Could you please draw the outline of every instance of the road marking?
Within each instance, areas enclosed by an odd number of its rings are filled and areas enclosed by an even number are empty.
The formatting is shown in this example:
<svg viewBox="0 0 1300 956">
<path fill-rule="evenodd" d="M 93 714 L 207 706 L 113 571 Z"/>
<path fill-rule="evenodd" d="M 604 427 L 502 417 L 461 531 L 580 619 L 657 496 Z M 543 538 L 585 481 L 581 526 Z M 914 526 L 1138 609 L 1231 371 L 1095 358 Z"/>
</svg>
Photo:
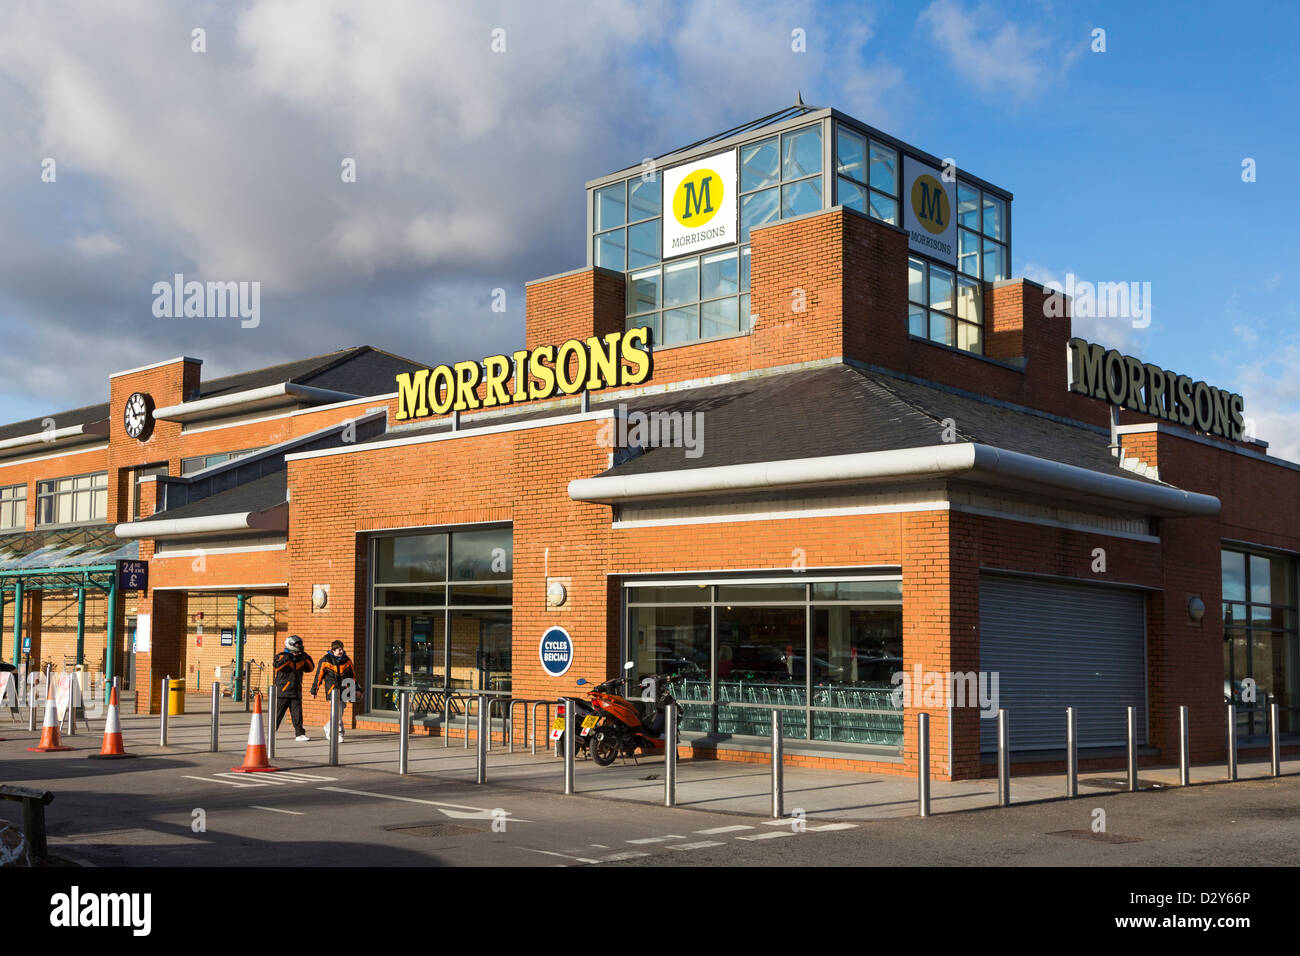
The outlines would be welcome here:
<svg viewBox="0 0 1300 956">
<path fill-rule="evenodd" d="M 589 844 L 593 848 L 599 848 L 606 849 L 610 848 L 606 845 L 596 844 Z"/>
<path fill-rule="evenodd" d="M 334 777 L 310 774 L 299 771 L 282 771 L 277 774 L 282 778 L 287 778 L 295 781 L 310 782 L 332 782 L 338 779 Z"/>
<path fill-rule="evenodd" d="M 528 847 L 522 847 L 522 849 L 532 852 L 564 858 L 590 864 L 595 864 L 600 862 L 599 860 L 575 856 L 558 852 L 536 849 Z"/>
<path fill-rule="evenodd" d="M 776 831 L 752 835 L 736 837 L 738 840 L 753 841 L 795 836 L 795 832 L 780 831 Z"/>
<path fill-rule="evenodd" d="M 732 825 L 694 831 L 698 835 L 714 835 L 742 831 L 754 829 L 748 825 Z"/>
<path fill-rule="evenodd" d="M 847 823 L 829 823 L 806 827 L 809 832 L 824 832 L 844 830 L 856 828 L 857 824 Z"/>
<path fill-rule="evenodd" d="M 675 844 L 668 847 L 671 850 L 692 850 L 725 845 L 721 842 L 717 841 L 699 841 L 699 842 L 683 844 Z"/>
<path fill-rule="evenodd" d="M 599 862 L 613 862 L 622 861 L 645 857 L 651 854 L 631 851 L 623 851 L 603 856 Z"/>
<path fill-rule="evenodd" d="M 275 776 L 270 774 L 259 775 L 257 783 L 261 785 L 287 786 L 294 782 L 291 780 L 279 779 Z M 232 773 L 219 773 L 214 776 L 222 778 L 222 782 L 228 782 L 237 781 L 241 783 L 246 779 L 246 775 Z"/>
<path fill-rule="evenodd" d="M 510 811 L 453 804 L 436 801 L 334 787 L 320 787 L 324 791 L 342 793 L 434 806 L 440 808 L 443 815 L 456 819 L 487 819 L 508 818 L 510 823 L 534 822 L 512 816 Z"/>
<path fill-rule="evenodd" d="M 294 815 L 305 815 L 305 812 L 294 811 L 276 808 L 257 805 L 250 805 L 250 808 Z"/>
<path fill-rule="evenodd" d="M 634 845 L 652 844 L 661 843 L 671 840 L 680 840 L 686 837 L 679 835 L 666 835 L 664 836 L 627 840 L 626 843 Z"/>
<path fill-rule="evenodd" d="M 220 783 L 235 787 L 243 787 L 248 788 L 265 786 L 259 782 L 238 782 L 230 780 L 224 780 L 199 776 L 181 775 L 183 778 L 195 780 L 207 783 Z"/>
</svg>

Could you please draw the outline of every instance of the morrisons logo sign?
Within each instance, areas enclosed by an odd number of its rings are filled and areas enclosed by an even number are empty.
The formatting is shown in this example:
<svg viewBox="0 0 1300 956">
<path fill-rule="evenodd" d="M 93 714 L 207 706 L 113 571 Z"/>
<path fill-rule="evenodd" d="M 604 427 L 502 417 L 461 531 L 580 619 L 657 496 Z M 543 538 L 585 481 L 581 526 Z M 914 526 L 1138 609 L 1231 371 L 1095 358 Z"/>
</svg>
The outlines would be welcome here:
<svg viewBox="0 0 1300 956">
<path fill-rule="evenodd" d="M 1232 440 L 1242 440 L 1245 428 L 1244 407 L 1242 396 L 1164 369 L 1079 338 L 1071 338 L 1068 343 L 1070 355 L 1070 390 L 1167 421 Z"/>
</svg>

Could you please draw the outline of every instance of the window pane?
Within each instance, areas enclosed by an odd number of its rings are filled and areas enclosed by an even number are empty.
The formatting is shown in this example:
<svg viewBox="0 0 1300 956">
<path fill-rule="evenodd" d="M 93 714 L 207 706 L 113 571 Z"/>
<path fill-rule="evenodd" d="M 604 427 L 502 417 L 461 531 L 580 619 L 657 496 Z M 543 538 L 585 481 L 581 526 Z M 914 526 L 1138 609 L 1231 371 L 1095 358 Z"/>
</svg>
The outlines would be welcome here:
<svg viewBox="0 0 1300 956">
<path fill-rule="evenodd" d="M 979 278 L 980 256 L 980 238 L 976 233 L 963 229 L 958 229 L 959 245 L 959 267 L 962 273 Z"/>
<path fill-rule="evenodd" d="M 902 601 L 902 582 L 895 580 L 844 582 L 825 582 L 813 584 L 812 597 L 813 601 L 843 601 L 850 600 L 866 602 L 871 601 Z"/>
<path fill-rule="evenodd" d="M 925 263 L 921 260 L 914 258 L 909 258 L 909 302 L 926 303 L 925 290 Z"/>
<path fill-rule="evenodd" d="M 861 186 L 848 180 L 841 178 L 838 181 L 838 201 L 841 206 L 853 209 L 862 213 L 867 214 L 867 190 Z"/>
<path fill-rule="evenodd" d="M 454 585 L 450 588 L 449 603 L 454 606 L 481 605 L 509 606 L 512 602 L 512 584 L 491 584 L 479 583 L 467 585 Z"/>
<path fill-rule="evenodd" d="M 409 583 L 442 581 L 446 579 L 446 534 L 441 534 L 378 538 L 376 544 L 376 565 L 374 581 L 384 583 Z"/>
<path fill-rule="evenodd" d="M 954 311 L 954 275 L 950 270 L 935 266 L 931 266 L 929 276 L 929 304 L 931 308 L 949 311 Z"/>
<path fill-rule="evenodd" d="M 1245 589 L 1245 555 L 1240 553 L 1224 551 L 1221 554 L 1222 584 L 1222 600 L 1227 601 L 1242 601 L 1246 600 Z"/>
<path fill-rule="evenodd" d="M 982 328 L 976 324 L 958 321 L 957 326 L 958 339 L 957 348 L 982 354 Z"/>
<path fill-rule="evenodd" d="M 1265 604 L 1272 603 L 1270 599 L 1271 592 L 1270 587 L 1271 580 L 1269 562 L 1267 558 L 1251 554 L 1249 558 L 1250 586 L 1250 598 L 1252 602 Z"/>
<path fill-rule="evenodd" d="M 648 181 L 639 177 L 628 181 L 629 206 L 628 221 L 633 222 L 652 217 L 658 216 L 660 212 L 660 184 L 657 176 Z"/>
<path fill-rule="evenodd" d="M 628 242 L 628 268 L 638 268 L 660 261 L 660 221 L 656 219 L 633 226 L 627 230 Z"/>
<path fill-rule="evenodd" d="M 739 290 L 738 258 L 737 251 L 733 249 L 722 252 L 707 254 L 702 257 L 701 268 L 701 299 L 715 298 L 719 296 L 736 294 Z"/>
<path fill-rule="evenodd" d="M 640 586 L 627 588 L 628 601 L 635 604 L 658 603 L 688 604 L 698 602 L 708 602 L 711 598 L 711 592 L 708 585 L 682 585 L 678 586 Z"/>
<path fill-rule="evenodd" d="M 898 193 L 897 176 L 897 155 L 896 151 L 873 142 L 871 146 L 871 179 L 870 184 L 873 188 L 897 197 Z"/>
<path fill-rule="evenodd" d="M 1270 580 L 1272 603 L 1278 605 L 1295 606 L 1296 602 L 1295 591 L 1295 569 L 1293 563 L 1284 559 L 1272 559 L 1270 563 Z"/>
<path fill-rule="evenodd" d="M 779 180 L 779 162 L 777 139 L 774 137 L 767 140 L 741 148 L 741 191 L 745 192 L 774 184 Z"/>
<path fill-rule="evenodd" d="M 624 225 L 626 220 L 625 195 L 625 183 L 621 182 L 597 190 L 595 194 L 595 210 L 596 218 L 595 231 L 601 231 L 614 227 Z"/>
<path fill-rule="evenodd" d="M 769 189 L 741 197 L 740 230 L 740 239 L 742 243 L 749 241 L 750 230 L 774 221 L 778 218 L 778 189 Z"/>
<path fill-rule="evenodd" d="M 958 222 L 960 226 L 977 231 L 980 229 L 980 203 L 978 190 L 958 182 Z"/>
<path fill-rule="evenodd" d="M 452 580 L 462 581 L 475 580 L 509 580 L 512 575 L 512 531 L 509 527 L 455 532 L 451 539 Z"/>
<path fill-rule="evenodd" d="M 783 180 L 796 179 L 822 172 L 822 141 L 821 126 L 819 125 L 783 135 Z"/>
<path fill-rule="evenodd" d="M 665 344 L 692 340 L 698 338 L 698 305 L 689 307 L 670 310 L 663 313 L 663 340 Z"/>
<path fill-rule="evenodd" d="M 627 308 L 629 315 L 658 309 L 660 302 L 660 269 L 656 267 L 638 272 L 630 273 L 628 280 L 628 297 Z"/>
<path fill-rule="evenodd" d="M 706 337 L 734 334 L 740 332 L 738 300 L 734 297 L 705 302 L 701 306 L 701 337 Z"/>
<path fill-rule="evenodd" d="M 663 299 L 665 307 L 670 307 L 698 301 L 698 260 L 693 257 L 688 259 L 667 264 L 664 268 L 664 286 Z"/>
<path fill-rule="evenodd" d="M 659 330 L 659 313 L 653 312 L 626 318 L 625 330 L 630 330 L 644 327 L 648 329 L 650 334 L 649 340 L 652 345 L 656 344 L 660 341 Z"/>
<path fill-rule="evenodd" d="M 822 209 L 821 186 L 821 178 L 815 178 L 782 187 L 782 218 L 790 218 Z"/>
<path fill-rule="evenodd" d="M 620 229 L 596 237 L 595 244 L 595 265 L 617 271 L 622 271 L 626 268 L 624 254 L 624 231 Z"/>
<path fill-rule="evenodd" d="M 928 337 L 927 320 L 927 311 L 921 306 L 914 305 L 909 308 L 909 330 L 910 334 L 920 337 Z"/>
<path fill-rule="evenodd" d="M 681 679 L 672 686 L 681 706 L 682 730 L 707 731 L 712 728 L 708 708 L 687 702 L 710 699 L 710 630 L 711 612 L 707 606 L 663 607 L 645 606 L 628 609 L 629 653 L 635 665 L 630 673 L 637 685 L 642 678 L 658 673 L 675 674 Z"/>
<path fill-rule="evenodd" d="M 998 281 L 1006 278 L 1005 253 L 1005 247 L 989 240 L 984 239 L 983 277 L 985 281 Z"/>
<path fill-rule="evenodd" d="M 718 603 L 743 603 L 781 601 L 802 602 L 805 598 L 805 584 L 774 583 L 772 584 L 722 584 L 718 586 Z"/>
<path fill-rule="evenodd" d="M 88 517 L 91 519 L 102 519 L 106 516 L 107 496 L 107 489 L 100 488 L 92 493 L 91 512 Z"/>
<path fill-rule="evenodd" d="M 439 586 L 435 588 L 417 587 L 376 587 L 373 592 L 373 606 L 377 608 L 388 607 L 441 607 L 446 605 L 446 586 Z"/>
<path fill-rule="evenodd" d="M 842 126 L 837 126 L 837 172 L 842 175 L 849 176 L 864 184 L 867 180 L 866 165 L 866 138 Z"/>
<path fill-rule="evenodd" d="M 884 196 L 873 191 L 870 196 L 871 207 L 869 212 L 873 217 L 894 225 L 898 225 L 898 205 L 896 200 Z"/>
<path fill-rule="evenodd" d="M 751 299 L 749 294 L 742 294 L 739 298 L 739 311 L 742 327 L 742 331 L 748 331 L 752 329 L 756 317 L 752 312 Z"/>
<path fill-rule="evenodd" d="M 451 652 L 448 670 L 450 687 L 465 690 L 486 690 L 509 691 L 511 680 L 511 610 L 458 610 L 451 612 Z"/>
<path fill-rule="evenodd" d="M 985 193 L 983 197 L 983 230 L 985 235 L 998 240 L 1005 240 L 1005 204 L 1003 200 Z"/>
<path fill-rule="evenodd" d="M 930 337 L 934 341 L 951 346 L 955 346 L 955 319 L 942 313 L 931 311 L 930 316 Z"/>
<path fill-rule="evenodd" d="M 958 276 L 957 317 L 961 319 L 978 324 L 982 323 L 982 318 L 980 306 L 980 293 L 981 287 L 979 283 L 964 276 Z"/>
<path fill-rule="evenodd" d="M 55 519 L 57 523 L 69 523 L 74 520 L 73 503 L 73 496 L 69 494 L 56 496 L 56 517 Z"/>
</svg>

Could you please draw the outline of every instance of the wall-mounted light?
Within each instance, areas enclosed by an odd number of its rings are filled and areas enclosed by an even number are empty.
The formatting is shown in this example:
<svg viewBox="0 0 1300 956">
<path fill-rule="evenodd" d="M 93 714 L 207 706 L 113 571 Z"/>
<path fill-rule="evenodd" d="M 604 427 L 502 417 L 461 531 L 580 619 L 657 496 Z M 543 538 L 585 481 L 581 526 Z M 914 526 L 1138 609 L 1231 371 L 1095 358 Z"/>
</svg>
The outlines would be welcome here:
<svg viewBox="0 0 1300 956">
<path fill-rule="evenodd" d="M 1188 616 L 1194 622 L 1200 622 L 1204 616 L 1205 610 L 1204 602 L 1198 597 L 1191 597 L 1188 602 Z"/>
<path fill-rule="evenodd" d="M 564 605 L 567 600 L 567 590 L 564 584 L 556 579 L 548 583 L 546 593 L 548 605 L 552 607 L 560 607 Z"/>
<path fill-rule="evenodd" d="M 312 605 L 317 610 L 322 609 L 327 605 L 329 597 L 328 587 L 318 585 L 313 587 L 312 596 Z"/>
</svg>

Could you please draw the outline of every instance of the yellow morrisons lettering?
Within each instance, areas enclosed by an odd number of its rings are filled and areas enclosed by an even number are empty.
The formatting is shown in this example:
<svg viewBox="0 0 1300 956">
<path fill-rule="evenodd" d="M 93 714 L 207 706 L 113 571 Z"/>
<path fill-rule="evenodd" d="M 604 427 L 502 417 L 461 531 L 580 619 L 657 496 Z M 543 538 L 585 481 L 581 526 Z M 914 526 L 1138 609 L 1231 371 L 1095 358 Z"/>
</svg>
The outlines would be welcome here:
<svg viewBox="0 0 1300 956">
<path fill-rule="evenodd" d="M 397 375 L 398 405 L 396 420 L 400 421 L 511 404 L 615 386 L 641 385 L 651 377 L 653 364 L 647 327 L 566 341 L 559 346 L 543 346 L 527 351 L 488 356 L 480 362 L 466 361 Z"/>
</svg>

